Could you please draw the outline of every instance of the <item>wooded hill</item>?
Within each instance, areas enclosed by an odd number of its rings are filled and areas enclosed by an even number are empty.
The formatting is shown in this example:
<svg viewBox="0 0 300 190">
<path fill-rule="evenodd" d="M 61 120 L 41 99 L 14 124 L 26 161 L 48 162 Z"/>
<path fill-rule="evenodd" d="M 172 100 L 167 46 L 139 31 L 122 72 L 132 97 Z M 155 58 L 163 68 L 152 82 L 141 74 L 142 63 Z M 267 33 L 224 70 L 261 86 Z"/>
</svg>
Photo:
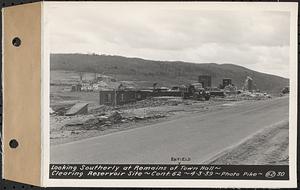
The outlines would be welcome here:
<svg viewBox="0 0 300 190">
<path fill-rule="evenodd" d="M 179 61 L 159 61 L 147 60 L 139 58 L 131 58 L 119 56 L 88 54 L 51 54 L 50 59 L 50 66 L 51 70 L 66 70 L 78 72 L 93 72 L 112 76 L 119 80 L 134 81 L 140 85 L 149 86 L 156 82 L 161 86 L 168 86 L 186 84 L 197 81 L 199 75 L 212 75 L 212 85 L 217 87 L 221 84 L 223 78 L 231 78 L 233 83 L 239 88 L 242 87 L 247 76 L 252 77 L 258 89 L 268 92 L 277 93 L 284 87 L 289 85 L 289 80 L 278 76 L 263 73 L 248 69 L 247 68 L 232 64 L 227 64 L 205 63 L 198 64 Z"/>
</svg>

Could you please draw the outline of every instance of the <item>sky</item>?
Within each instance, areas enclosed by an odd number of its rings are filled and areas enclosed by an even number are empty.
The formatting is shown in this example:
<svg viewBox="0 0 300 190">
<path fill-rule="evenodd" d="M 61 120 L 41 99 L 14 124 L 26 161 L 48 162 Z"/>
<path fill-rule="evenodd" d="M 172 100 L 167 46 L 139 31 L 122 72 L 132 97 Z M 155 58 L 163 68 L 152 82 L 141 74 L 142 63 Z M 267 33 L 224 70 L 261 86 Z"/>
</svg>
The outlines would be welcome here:
<svg viewBox="0 0 300 190">
<path fill-rule="evenodd" d="M 113 55 L 117 55 L 155 60 L 180 61 L 199 63 L 228 63 L 240 65 L 257 71 L 289 78 L 289 50 L 290 28 L 290 17 L 289 12 L 279 11 L 243 10 L 228 10 L 224 9 L 208 10 L 195 5 L 182 3 L 164 4 L 154 3 L 150 4 L 142 3 L 90 3 L 62 4 L 53 4 L 49 3 L 46 9 L 46 26 L 49 33 L 50 53 L 91 53 Z"/>
</svg>

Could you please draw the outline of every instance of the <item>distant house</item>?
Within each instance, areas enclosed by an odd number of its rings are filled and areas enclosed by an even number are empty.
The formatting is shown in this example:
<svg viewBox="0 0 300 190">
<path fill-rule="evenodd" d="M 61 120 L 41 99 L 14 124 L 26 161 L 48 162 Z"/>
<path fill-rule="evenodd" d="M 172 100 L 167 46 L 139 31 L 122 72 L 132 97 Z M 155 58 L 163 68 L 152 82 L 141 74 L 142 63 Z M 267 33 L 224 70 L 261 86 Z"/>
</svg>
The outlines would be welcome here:
<svg viewBox="0 0 300 190">
<path fill-rule="evenodd" d="M 72 92 L 81 91 L 82 85 L 80 84 L 74 84 L 76 85 L 72 85 L 71 90 Z"/>
</svg>

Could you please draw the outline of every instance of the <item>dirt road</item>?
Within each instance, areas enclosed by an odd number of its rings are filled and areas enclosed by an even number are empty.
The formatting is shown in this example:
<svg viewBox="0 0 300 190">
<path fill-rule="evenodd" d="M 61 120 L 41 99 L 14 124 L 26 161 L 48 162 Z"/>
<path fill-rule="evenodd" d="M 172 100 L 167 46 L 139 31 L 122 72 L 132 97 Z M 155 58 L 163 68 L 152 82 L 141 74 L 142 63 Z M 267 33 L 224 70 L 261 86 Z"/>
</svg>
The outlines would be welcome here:
<svg viewBox="0 0 300 190">
<path fill-rule="evenodd" d="M 82 140 L 69 143 L 51 146 L 50 155 L 51 163 L 129 163 L 150 163 L 161 164 L 172 163 L 171 158 L 184 157 L 190 161 L 181 163 L 192 164 L 199 164 L 230 146 L 237 144 L 249 136 L 265 127 L 281 121 L 288 119 L 288 97 L 284 97 L 264 101 L 250 102 L 238 102 L 234 104 L 228 104 L 226 109 L 219 110 L 207 113 L 193 114 L 189 116 L 130 130 L 118 132 L 102 136 Z"/>
</svg>

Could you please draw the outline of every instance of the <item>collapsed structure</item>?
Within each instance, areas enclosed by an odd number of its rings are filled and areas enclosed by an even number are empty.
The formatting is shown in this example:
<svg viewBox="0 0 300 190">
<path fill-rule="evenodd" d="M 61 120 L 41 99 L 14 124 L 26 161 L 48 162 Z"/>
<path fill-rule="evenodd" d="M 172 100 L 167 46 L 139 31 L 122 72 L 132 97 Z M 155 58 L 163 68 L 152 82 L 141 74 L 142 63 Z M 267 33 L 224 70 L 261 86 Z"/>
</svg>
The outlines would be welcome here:
<svg viewBox="0 0 300 190">
<path fill-rule="evenodd" d="M 128 83 L 118 82 L 111 85 L 110 83 L 100 87 L 96 92 L 99 93 L 99 105 L 116 106 L 132 103 L 150 98 L 161 97 L 169 98 L 178 97 L 183 99 L 202 100 L 208 100 L 212 97 L 223 97 L 240 94 L 244 97 L 270 96 L 266 93 L 259 93 L 255 90 L 256 86 L 250 76 L 247 76 L 241 91 L 232 83 L 232 78 L 223 78 L 219 87 L 212 87 L 212 77 L 209 75 L 198 75 L 198 82 L 182 85 L 177 85 L 170 88 L 166 87 L 158 87 L 158 83 L 153 83 L 152 88 L 140 89 L 139 90 L 131 86 L 125 85 Z M 74 105 L 64 104 L 63 106 L 57 105 L 51 112 L 51 114 L 70 116 L 88 114 L 89 110 L 88 108 L 89 104 L 86 102 L 79 103 L 77 101 Z M 83 93 L 88 91 L 84 90 L 84 84 L 81 80 L 81 82 L 71 86 L 71 92 L 77 92 L 81 91 Z M 105 80 L 100 76 L 99 76 L 89 83 L 94 84 L 102 85 L 100 81 Z M 289 90 L 287 86 L 282 92 L 282 94 L 287 93 Z M 107 80 L 111 81 L 113 79 L 109 78 Z M 92 83 L 94 81 L 97 83 Z"/>
<path fill-rule="evenodd" d="M 229 95 L 236 94 L 240 93 L 237 88 L 232 82 L 232 79 L 228 78 L 224 78 L 222 81 L 222 84 L 220 84 L 220 88 L 212 88 L 212 77 L 209 75 L 198 75 L 198 83 L 189 84 L 187 85 L 175 86 L 170 89 L 166 87 L 157 87 L 158 83 L 153 83 L 153 90 L 139 90 L 129 89 L 125 88 L 122 84 L 116 89 L 112 90 L 99 90 L 99 105 L 107 105 L 114 106 L 127 104 L 146 99 L 151 97 L 166 96 L 181 97 L 184 99 L 209 100 L 211 96 L 225 97 L 225 93 Z M 247 77 L 246 82 L 247 80 L 247 89 L 252 89 L 253 82 L 251 77 Z"/>
<path fill-rule="evenodd" d="M 146 99 L 146 98 L 163 96 L 167 96 L 182 97 L 183 95 L 181 91 L 158 91 L 152 90 L 154 91 L 148 90 L 129 90 L 123 89 L 121 90 L 104 90 L 99 92 L 99 100 L 100 105 L 107 105 L 114 106 L 121 105 L 138 101 Z"/>
<path fill-rule="evenodd" d="M 99 92 L 99 105 L 107 105 L 114 106 L 126 104 L 146 99 L 147 98 L 161 96 L 166 96 L 181 97 L 185 99 L 209 100 L 210 96 L 217 97 L 225 97 L 225 95 L 232 95 L 241 93 L 233 83 L 231 78 L 223 78 L 221 84 L 217 87 L 212 87 L 212 75 L 199 75 L 197 83 L 188 84 L 184 85 L 173 86 L 172 88 L 164 87 L 158 87 L 158 83 L 153 83 L 152 89 L 142 90 L 138 90 L 132 87 L 130 89 L 129 87 L 119 83 L 119 86 L 113 85 L 107 86 L 100 86 L 102 81 L 106 80 L 111 82 L 113 78 L 105 78 L 101 75 L 95 75 L 90 85 L 85 85 L 88 83 L 82 81 L 82 75 L 80 78 L 80 83 L 71 86 L 71 91 L 75 92 L 78 91 L 95 91 Z M 241 90 L 246 91 L 253 92 L 256 88 L 252 78 L 248 75 Z"/>
<path fill-rule="evenodd" d="M 251 92 L 251 91 L 256 90 L 256 85 L 254 83 L 253 79 L 249 76 L 248 75 L 244 83 L 243 90 Z"/>
<path fill-rule="evenodd" d="M 223 84 L 223 88 L 225 88 L 227 86 L 232 85 L 232 79 L 228 78 L 224 78 L 223 81 L 222 86 Z"/>
<path fill-rule="evenodd" d="M 198 77 L 198 82 L 201 83 L 203 88 L 207 88 L 213 86 L 211 85 L 212 83 L 211 76 L 209 75 L 201 75 L 199 76 Z"/>
</svg>

